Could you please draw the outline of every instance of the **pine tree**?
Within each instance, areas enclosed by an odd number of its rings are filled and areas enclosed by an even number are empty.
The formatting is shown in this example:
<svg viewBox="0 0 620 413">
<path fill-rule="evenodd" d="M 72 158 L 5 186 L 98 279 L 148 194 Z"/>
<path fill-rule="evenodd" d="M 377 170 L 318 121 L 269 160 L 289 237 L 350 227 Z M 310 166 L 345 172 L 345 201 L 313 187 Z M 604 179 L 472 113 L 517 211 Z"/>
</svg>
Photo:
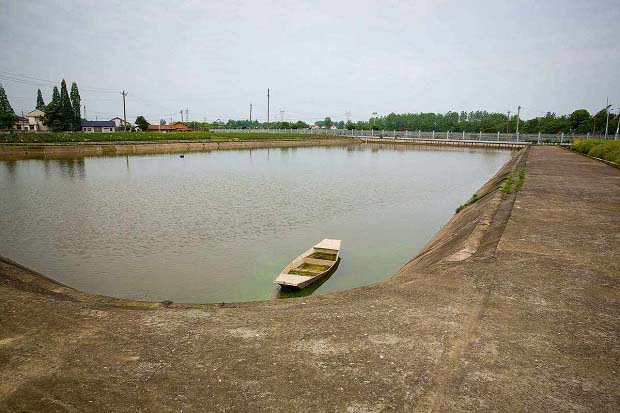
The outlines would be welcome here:
<svg viewBox="0 0 620 413">
<path fill-rule="evenodd" d="M 5 91 L 2 85 L 0 83 L 0 113 L 8 113 L 14 115 L 16 114 L 11 106 Z"/>
<path fill-rule="evenodd" d="M 11 106 L 5 91 L 2 85 L 0 83 L 0 129 L 11 129 L 17 120 L 13 109 Z"/>
<path fill-rule="evenodd" d="M 45 108 L 45 104 L 43 100 L 42 94 L 40 89 L 38 89 L 37 92 L 37 98 L 36 105 L 36 109 L 40 110 L 44 110 Z"/>
<path fill-rule="evenodd" d="M 53 91 L 52 101 L 54 101 L 58 104 L 60 104 L 60 96 L 59 91 L 57 86 L 54 86 Z"/>
<path fill-rule="evenodd" d="M 60 108 L 61 118 L 62 130 L 68 131 L 73 129 L 73 118 L 74 116 L 70 98 L 68 92 L 66 83 L 64 79 L 61 81 L 60 98 Z"/>
<path fill-rule="evenodd" d="M 80 96 L 76 82 L 73 82 L 71 88 L 71 92 L 70 96 L 72 108 L 73 118 L 73 130 L 78 131 L 81 129 L 81 100 Z"/>
<path fill-rule="evenodd" d="M 48 126 L 52 132 L 63 131 L 63 126 L 61 108 L 61 99 L 60 94 L 57 87 L 55 85 L 53 89 L 53 94 L 52 101 L 45 107 L 45 111 L 44 124 Z"/>
</svg>

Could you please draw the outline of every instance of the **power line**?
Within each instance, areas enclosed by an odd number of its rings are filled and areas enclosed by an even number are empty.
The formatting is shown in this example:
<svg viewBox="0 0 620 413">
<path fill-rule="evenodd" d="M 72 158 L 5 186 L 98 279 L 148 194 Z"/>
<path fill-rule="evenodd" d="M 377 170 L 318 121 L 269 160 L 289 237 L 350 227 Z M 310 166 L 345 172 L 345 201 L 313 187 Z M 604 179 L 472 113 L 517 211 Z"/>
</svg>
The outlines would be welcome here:
<svg viewBox="0 0 620 413">
<path fill-rule="evenodd" d="M 33 85 L 38 86 L 53 86 L 58 84 L 58 82 L 26 75 L 22 75 L 10 72 L 0 70 L 0 79 L 11 81 L 18 83 Z M 110 89 L 91 87 L 86 86 L 81 88 L 81 90 L 94 92 L 99 93 L 118 93 Z"/>
</svg>

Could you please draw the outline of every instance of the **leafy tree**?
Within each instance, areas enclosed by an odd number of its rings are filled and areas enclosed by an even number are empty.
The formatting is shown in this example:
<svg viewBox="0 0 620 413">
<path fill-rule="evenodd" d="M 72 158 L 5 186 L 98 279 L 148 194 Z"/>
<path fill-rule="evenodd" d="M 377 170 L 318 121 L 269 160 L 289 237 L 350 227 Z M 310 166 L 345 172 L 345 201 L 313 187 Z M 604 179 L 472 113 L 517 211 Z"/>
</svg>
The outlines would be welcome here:
<svg viewBox="0 0 620 413">
<path fill-rule="evenodd" d="M 72 111 L 72 129 L 75 131 L 79 131 L 81 128 L 81 99 L 78 88 L 76 82 L 72 82 L 70 98 Z"/>
<path fill-rule="evenodd" d="M 12 107 L 11 106 L 5 91 L 2 85 L 0 83 L 0 129 L 11 129 L 13 125 L 17 122 L 17 118 Z"/>
<path fill-rule="evenodd" d="M 148 129 L 149 123 L 143 116 L 138 116 L 136 119 L 135 123 L 142 131 L 146 131 Z"/>
<path fill-rule="evenodd" d="M 602 109 L 594 115 L 592 119 L 593 121 L 593 131 L 592 129 L 593 134 L 604 134 L 606 122 L 607 115 L 607 111 L 605 107 L 604 109 Z"/>
<path fill-rule="evenodd" d="M 324 123 L 324 127 L 329 128 L 332 126 L 333 126 L 333 122 L 330 117 L 326 117 L 323 123 Z"/>
<path fill-rule="evenodd" d="M 572 129 L 577 130 L 584 122 L 588 121 L 591 117 L 590 113 L 585 109 L 578 109 L 573 112 L 570 116 L 570 125 Z"/>
<path fill-rule="evenodd" d="M 42 94 L 40 89 L 38 89 L 37 92 L 36 109 L 40 110 L 44 110 L 45 108 L 45 104 L 43 100 Z"/>
<path fill-rule="evenodd" d="M 164 119 L 160 119 L 159 124 L 159 125 L 164 126 L 162 125 L 166 125 L 166 120 Z"/>
</svg>

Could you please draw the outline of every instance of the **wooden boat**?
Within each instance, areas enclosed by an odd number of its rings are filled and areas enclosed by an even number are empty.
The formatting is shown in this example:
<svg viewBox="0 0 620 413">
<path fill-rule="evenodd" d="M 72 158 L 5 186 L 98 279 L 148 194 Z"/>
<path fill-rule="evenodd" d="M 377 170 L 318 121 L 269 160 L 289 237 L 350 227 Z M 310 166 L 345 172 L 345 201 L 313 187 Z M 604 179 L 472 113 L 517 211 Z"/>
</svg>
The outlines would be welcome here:
<svg viewBox="0 0 620 413">
<path fill-rule="evenodd" d="M 323 240 L 302 254 L 285 267 L 278 277 L 273 282 L 283 287 L 292 287 L 301 289 L 315 282 L 329 274 L 339 260 L 339 256 L 341 244 L 341 240 L 323 239 Z"/>
</svg>

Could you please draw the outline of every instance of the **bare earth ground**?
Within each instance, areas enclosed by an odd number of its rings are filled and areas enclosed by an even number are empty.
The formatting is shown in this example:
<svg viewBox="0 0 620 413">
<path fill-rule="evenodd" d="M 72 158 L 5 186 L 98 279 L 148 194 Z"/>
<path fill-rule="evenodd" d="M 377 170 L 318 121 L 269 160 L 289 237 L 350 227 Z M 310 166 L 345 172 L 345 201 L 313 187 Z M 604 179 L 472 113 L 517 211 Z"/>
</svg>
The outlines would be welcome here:
<svg viewBox="0 0 620 413">
<path fill-rule="evenodd" d="M 111 411 L 145 412 L 190 411 L 340 411 L 349 412 L 402 411 L 620 411 L 620 170 L 558 148 L 533 147 L 510 163 L 478 193 L 482 199 L 455 216 L 418 256 L 387 282 L 339 293 L 301 299 L 228 305 L 168 305 L 125 301 L 93 296 L 64 287 L 6 260 L 0 260 L 0 410 L 54 412 Z M 497 192 L 497 181 L 527 159 L 526 183 L 517 195 Z"/>
</svg>

